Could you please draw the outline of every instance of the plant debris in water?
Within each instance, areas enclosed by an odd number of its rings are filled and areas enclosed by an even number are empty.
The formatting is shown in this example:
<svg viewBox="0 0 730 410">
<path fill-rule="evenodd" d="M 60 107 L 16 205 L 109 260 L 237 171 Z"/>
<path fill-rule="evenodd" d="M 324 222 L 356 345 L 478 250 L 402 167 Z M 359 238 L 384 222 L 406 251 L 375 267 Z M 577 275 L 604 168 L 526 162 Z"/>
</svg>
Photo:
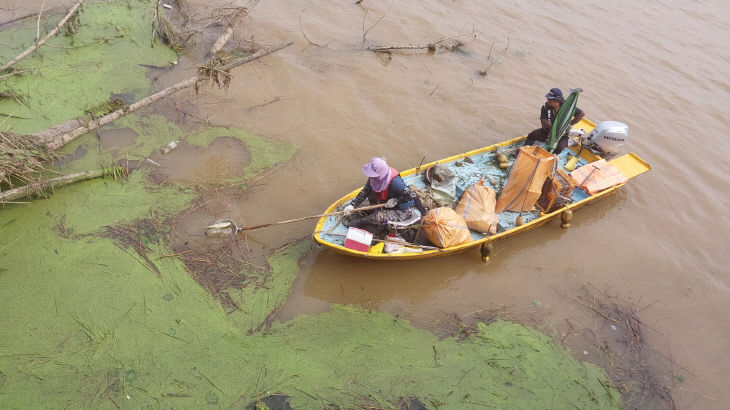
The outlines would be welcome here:
<svg viewBox="0 0 730 410">
<path fill-rule="evenodd" d="M 322 315 L 302 315 L 287 323 L 271 323 L 272 313 L 281 305 L 299 271 L 298 260 L 310 250 L 311 239 L 273 253 L 263 269 L 252 268 L 224 248 L 213 246 L 182 254 L 170 244 L 173 221 L 158 215 L 183 215 L 195 196 L 191 187 L 178 184 L 146 187 L 145 169 L 140 169 L 124 184 L 109 184 L 99 179 L 59 189 L 53 197 L 21 207 L 12 205 L 0 211 L 0 310 L 0 342 L 0 384 L 4 406 L 11 408 L 57 407 L 90 408 L 221 407 L 268 406 L 268 397 L 286 397 L 291 408 L 460 408 L 488 406 L 507 408 L 619 408 L 620 399 L 599 368 L 575 360 L 539 332 L 501 321 L 477 325 L 473 334 L 463 338 L 439 338 L 389 314 L 339 306 Z M 187 143 L 205 146 L 222 135 L 231 135 L 246 142 L 253 158 L 236 184 L 252 183 L 274 164 L 289 160 L 297 148 L 236 130 L 215 128 L 190 135 L 150 115 L 134 144 L 119 151 L 144 158 L 165 142 L 185 138 Z M 108 4 L 128 6 L 135 3 L 112 2 L 87 7 L 83 24 L 89 24 L 91 11 L 96 7 L 96 18 L 119 12 L 118 20 L 129 16 Z M 113 154 L 87 149 L 88 155 L 67 167 L 87 169 Z M 88 93 L 98 103 L 108 98 L 109 88 L 98 89 L 98 81 Z M 95 137 L 88 135 L 74 142 L 67 150 L 93 146 Z M 81 68 L 108 60 L 95 53 Z M 43 125 L 15 123 L 15 133 Z M 239 308 L 229 311 L 224 304 L 224 291 Z M 53 97 L 65 96 L 56 76 Z M 202 286 L 194 279 L 199 271 L 209 275 Z M 126 24 L 150 20 L 144 17 L 125 20 Z M 118 122 L 129 127 L 138 117 Z M 69 101 L 89 91 L 81 88 Z M 99 69 L 102 80 L 112 74 Z M 63 112 L 63 120 L 78 116 Z"/>
<path fill-rule="evenodd" d="M 204 65 L 198 68 L 197 73 L 200 77 L 207 79 L 211 83 L 222 89 L 226 89 L 229 87 L 231 79 L 230 69 L 224 69 L 225 66 L 231 59 L 219 53 L 214 56 Z M 198 91 L 198 86 L 196 83 L 195 90 Z"/>
<path fill-rule="evenodd" d="M 83 11 L 83 4 L 78 7 L 76 11 L 71 15 L 64 25 L 63 30 L 67 37 L 71 38 L 71 43 L 73 46 L 73 36 L 77 31 L 81 25 L 80 13 Z"/>
<path fill-rule="evenodd" d="M 595 315 L 596 325 L 592 328 L 575 328 L 571 322 L 567 322 L 569 329 L 563 334 L 579 334 L 579 340 L 571 342 L 593 353 L 599 358 L 597 362 L 606 372 L 611 379 L 612 385 L 621 392 L 626 408 L 675 408 L 670 391 L 676 380 L 681 380 L 681 373 L 686 370 L 648 344 L 645 335 L 646 326 L 639 318 L 637 308 L 630 303 L 623 301 L 602 291 L 583 285 L 579 296 L 573 300 Z"/>
<path fill-rule="evenodd" d="M 48 149 L 46 145 L 41 143 L 34 137 L 14 133 L 10 131 L 0 131 L 0 187 L 3 183 L 12 189 L 18 183 L 25 185 L 38 180 L 38 176 L 41 171 L 45 169 L 45 164 L 58 157 L 55 151 Z"/>
<path fill-rule="evenodd" d="M 591 314 L 592 328 L 566 318 L 552 339 L 574 352 L 580 358 L 592 357 L 592 362 L 601 367 L 609 377 L 611 386 L 622 392 L 623 408 L 674 408 L 671 389 L 676 381 L 681 381 L 686 370 L 672 361 L 671 357 L 666 357 L 647 343 L 644 333 L 644 326 L 638 315 L 637 309 L 629 302 L 621 301 L 616 297 L 584 285 L 574 302 L 587 309 Z M 442 338 L 451 337 L 465 340 L 479 333 L 478 323 L 490 324 L 503 320 L 520 323 L 553 335 L 556 331 L 550 311 L 537 301 L 532 306 L 494 305 L 461 317 L 455 314 L 446 314 L 431 326 L 431 330 Z"/>
<path fill-rule="evenodd" d="M 165 44 L 177 52 L 185 52 L 195 47 L 195 39 L 201 32 L 194 30 L 189 27 L 188 23 L 184 23 L 180 25 L 176 25 L 166 18 L 163 13 L 158 12 L 156 15 L 156 29 L 164 43 Z"/>
<path fill-rule="evenodd" d="M 104 116 L 120 109 L 125 106 L 124 102 L 118 98 L 112 98 L 107 101 L 103 103 L 89 109 L 85 111 L 91 115 L 92 119 L 95 119 Z"/>
<path fill-rule="evenodd" d="M 24 94 L 25 100 L 10 98 L 0 99 L 0 113 L 11 114 L 17 118 L 6 118 L 1 129 L 21 134 L 30 134 L 81 116 L 92 107 L 98 107 L 109 101 L 109 95 L 116 93 L 126 93 L 134 96 L 134 101 L 150 94 L 151 80 L 146 76 L 148 69 L 139 64 L 167 66 L 178 57 L 169 47 L 149 47 L 152 17 L 153 9 L 146 2 L 115 0 L 102 2 L 90 1 L 85 2 L 79 20 L 73 20 L 81 23 L 73 36 L 54 36 L 44 46 L 17 62 L 12 71 L 20 74 L 3 78 L 2 91 Z M 38 19 L 34 17 L 21 20 L 11 28 L 0 32 L 0 61 L 9 61 L 25 50 L 29 44 L 33 44 L 37 31 Z M 53 29 L 63 15 L 63 9 L 59 14 L 44 13 L 40 22 L 40 31 Z"/>
<path fill-rule="evenodd" d="M 102 235 L 112 239 L 123 249 L 132 249 L 144 262 L 146 266 L 158 276 L 162 273 L 156 265 L 148 256 L 151 251 L 148 245 L 153 243 L 158 244 L 161 242 L 160 236 L 163 230 L 158 227 L 163 223 L 158 220 L 148 219 L 135 220 L 132 224 L 117 226 L 104 226 L 106 232 Z"/>
</svg>

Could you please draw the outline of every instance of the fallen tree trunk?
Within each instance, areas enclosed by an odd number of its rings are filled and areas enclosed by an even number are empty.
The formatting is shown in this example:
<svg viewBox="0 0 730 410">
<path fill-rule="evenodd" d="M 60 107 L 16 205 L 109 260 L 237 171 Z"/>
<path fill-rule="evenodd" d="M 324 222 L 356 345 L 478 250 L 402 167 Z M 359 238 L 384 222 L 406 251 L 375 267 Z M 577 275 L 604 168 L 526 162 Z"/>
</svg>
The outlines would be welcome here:
<svg viewBox="0 0 730 410">
<path fill-rule="evenodd" d="M 64 185 L 84 180 L 101 177 L 105 174 L 103 169 L 75 173 L 43 181 L 34 182 L 21 187 L 2 192 L 0 192 L 0 204 L 20 198 L 23 198 L 31 195 L 34 193 Z"/>
<path fill-rule="evenodd" d="M 68 20 L 76 11 L 80 7 L 84 0 L 78 0 L 77 2 L 66 15 L 51 32 L 42 39 L 38 41 L 32 46 L 27 49 L 17 56 L 12 60 L 1 67 L 0 68 L 0 72 L 10 67 L 26 56 L 31 53 L 45 43 L 49 39 L 55 35 L 58 31 Z"/>
<path fill-rule="evenodd" d="M 75 119 L 33 134 L 31 134 L 52 149 L 59 149 L 76 138 L 95 129 L 112 122 L 125 115 L 148 105 L 180 90 L 191 86 L 199 82 L 207 80 L 207 76 L 195 75 L 194 77 L 171 86 L 134 103 L 97 119 L 92 120 L 85 124 L 83 119 Z M 220 70 L 229 70 L 290 46 L 293 42 L 290 41 L 276 46 L 261 49 L 249 56 L 241 58 L 223 66 Z"/>
<path fill-rule="evenodd" d="M 209 52 L 210 55 L 213 55 L 220 51 L 226 43 L 232 34 L 235 28 L 243 18 L 247 16 L 250 12 L 257 4 L 260 0 L 251 0 L 248 6 L 243 8 L 231 19 L 229 23 L 224 30 L 221 35 L 216 41 L 211 48 Z"/>
</svg>

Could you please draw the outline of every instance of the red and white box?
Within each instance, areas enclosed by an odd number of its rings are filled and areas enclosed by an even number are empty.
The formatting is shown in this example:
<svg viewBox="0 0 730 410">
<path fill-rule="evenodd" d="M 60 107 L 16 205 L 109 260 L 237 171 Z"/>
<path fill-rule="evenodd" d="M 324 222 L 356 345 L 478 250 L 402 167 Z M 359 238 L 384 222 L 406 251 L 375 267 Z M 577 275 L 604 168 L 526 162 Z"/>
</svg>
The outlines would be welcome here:
<svg viewBox="0 0 730 410">
<path fill-rule="evenodd" d="M 359 251 L 366 252 L 368 251 L 372 242 L 373 235 L 370 233 L 362 229 L 351 227 L 347 231 L 346 239 L 344 245 L 347 248 Z"/>
</svg>

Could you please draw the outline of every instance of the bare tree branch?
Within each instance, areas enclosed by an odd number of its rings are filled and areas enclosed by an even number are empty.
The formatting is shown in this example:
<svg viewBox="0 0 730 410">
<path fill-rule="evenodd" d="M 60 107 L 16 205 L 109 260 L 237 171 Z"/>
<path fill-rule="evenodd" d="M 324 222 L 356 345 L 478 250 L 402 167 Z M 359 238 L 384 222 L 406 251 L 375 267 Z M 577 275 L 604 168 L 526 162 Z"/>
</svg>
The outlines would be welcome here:
<svg viewBox="0 0 730 410">
<path fill-rule="evenodd" d="M 362 44 L 364 47 L 366 36 L 369 31 L 382 21 L 387 14 L 387 13 L 382 16 L 372 25 L 366 30 L 365 29 L 365 20 L 367 13 L 367 9 L 365 13 L 363 16 L 363 21 L 362 25 L 363 27 Z"/>
<path fill-rule="evenodd" d="M 49 39 L 57 33 L 58 31 L 68 20 L 76 11 L 81 5 L 84 0 L 78 0 L 77 2 L 66 15 L 51 32 L 42 39 L 38 41 L 32 46 L 27 49 L 19 55 L 12 60 L 1 67 L 0 68 L 0 72 L 10 67 L 26 56 L 34 51 L 42 45 Z"/>
<path fill-rule="evenodd" d="M 387 52 L 399 50 L 428 50 L 432 52 L 437 50 L 439 48 L 444 49 L 449 51 L 453 51 L 458 49 L 465 45 L 465 42 L 457 38 L 468 36 L 475 39 L 475 35 L 472 31 L 471 33 L 460 34 L 441 39 L 435 42 L 419 46 L 371 46 L 366 49 L 376 52 Z"/>
<path fill-rule="evenodd" d="M 320 47 L 325 48 L 326 46 L 321 45 L 310 40 L 302 28 L 301 21 L 302 16 L 300 13 L 299 20 L 299 25 L 300 31 L 305 39 L 307 40 L 309 44 Z"/>
<path fill-rule="evenodd" d="M 233 16 L 226 27 L 223 31 L 221 35 L 210 49 L 209 54 L 212 55 L 220 51 L 232 35 L 235 28 L 253 9 L 257 4 L 260 0 L 251 0 L 247 6 L 239 9 L 238 13 Z"/>
<path fill-rule="evenodd" d="M 178 91 L 196 84 L 207 79 L 207 76 L 196 75 L 191 78 L 164 89 L 132 104 L 97 119 L 90 121 L 86 124 L 82 123 L 83 119 L 74 119 L 67 122 L 32 134 L 53 149 L 59 149 L 71 141 L 80 136 L 115 120 L 127 114 L 137 110 Z M 251 55 L 234 61 L 221 67 L 220 70 L 228 70 L 258 59 L 290 46 L 293 42 L 289 41 L 276 46 L 263 48 Z"/>
<path fill-rule="evenodd" d="M 36 43 L 40 38 L 40 21 L 43 11 L 45 4 L 45 0 L 43 0 L 40 11 L 38 15 L 37 23 L 37 27 L 36 37 L 34 40 Z"/>
<path fill-rule="evenodd" d="M 35 182 L 0 193 L 0 203 L 6 203 L 15 199 L 26 197 L 34 193 L 45 190 L 79 181 L 96 178 L 100 177 L 104 175 L 104 170 L 94 170 L 92 171 L 85 171 L 50 179 L 48 180 Z"/>
</svg>

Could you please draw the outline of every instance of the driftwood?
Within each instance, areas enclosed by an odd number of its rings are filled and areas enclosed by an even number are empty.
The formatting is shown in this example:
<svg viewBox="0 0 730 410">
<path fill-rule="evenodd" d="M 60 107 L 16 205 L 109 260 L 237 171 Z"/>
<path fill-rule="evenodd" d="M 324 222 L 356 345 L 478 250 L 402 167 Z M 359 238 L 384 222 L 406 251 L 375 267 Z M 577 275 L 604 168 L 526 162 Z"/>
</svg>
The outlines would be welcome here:
<svg viewBox="0 0 730 410">
<path fill-rule="evenodd" d="M 47 180 L 35 182 L 17 188 L 2 192 L 0 192 L 0 204 L 9 202 L 19 198 L 27 197 L 37 192 L 72 183 L 84 180 L 96 178 L 100 177 L 104 175 L 104 170 L 93 170 L 91 171 L 87 171 L 75 173 Z"/>
<path fill-rule="evenodd" d="M 458 49 L 464 45 L 464 43 L 460 41 L 455 41 L 445 45 L 441 44 L 441 42 L 423 45 L 424 46 L 371 46 L 366 49 L 376 52 L 388 52 L 402 50 L 427 50 L 433 52 L 438 48 L 443 48 L 452 51 Z"/>
<path fill-rule="evenodd" d="M 84 119 L 75 119 L 33 134 L 31 134 L 52 149 L 59 149 L 76 138 L 95 129 L 112 122 L 121 117 L 127 114 L 137 110 L 180 90 L 194 85 L 199 82 L 207 80 L 207 76 L 196 75 L 191 78 L 164 89 L 132 104 L 97 119 L 84 123 Z M 293 42 L 290 41 L 276 46 L 263 48 L 251 55 L 234 61 L 221 67 L 220 70 L 228 70 L 252 61 L 290 46 Z"/>
<path fill-rule="evenodd" d="M 109 177 L 115 180 L 128 178 L 128 169 L 120 166 L 112 166 L 99 169 L 74 173 L 46 180 L 41 180 L 30 183 L 24 186 L 12 189 L 4 192 L 0 192 L 0 204 L 7 203 L 16 199 L 30 196 L 37 193 L 42 194 L 47 190 L 52 189 L 56 187 L 73 183 L 80 181 L 102 177 Z"/>
<path fill-rule="evenodd" d="M 238 13 L 233 16 L 219 38 L 216 41 L 211 48 L 209 52 L 210 55 L 214 55 L 221 50 L 233 33 L 234 29 L 240 22 L 245 17 L 246 17 L 257 4 L 260 0 L 251 0 L 247 6 L 240 9 Z"/>
<path fill-rule="evenodd" d="M 0 68 L 0 72 L 10 67 L 26 56 L 34 51 L 42 45 L 49 39 L 55 35 L 58 31 L 69 19 L 76 11 L 80 7 L 84 0 L 78 0 L 71 9 L 65 16 L 51 32 L 43 38 L 38 41 L 32 46 L 27 49 L 17 56 L 12 60 L 1 67 Z"/>
<path fill-rule="evenodd" d="M 371 46 L 366 49 L 377 53 L 378 52 L 388 53 L 392 51 L 405 50 L 427 50 L 430 52 L 434 52 L 438 49 L 443 49 L 449 51 L 454 51 L 459 49 L 467 43 L 458 38 L 461 37 L 469 37 L 473 40 L 477 35 L 473 32 L 469 33 L 461 34 L 446 38 L 424 45 L 418 46 Z"/>
</svg>

